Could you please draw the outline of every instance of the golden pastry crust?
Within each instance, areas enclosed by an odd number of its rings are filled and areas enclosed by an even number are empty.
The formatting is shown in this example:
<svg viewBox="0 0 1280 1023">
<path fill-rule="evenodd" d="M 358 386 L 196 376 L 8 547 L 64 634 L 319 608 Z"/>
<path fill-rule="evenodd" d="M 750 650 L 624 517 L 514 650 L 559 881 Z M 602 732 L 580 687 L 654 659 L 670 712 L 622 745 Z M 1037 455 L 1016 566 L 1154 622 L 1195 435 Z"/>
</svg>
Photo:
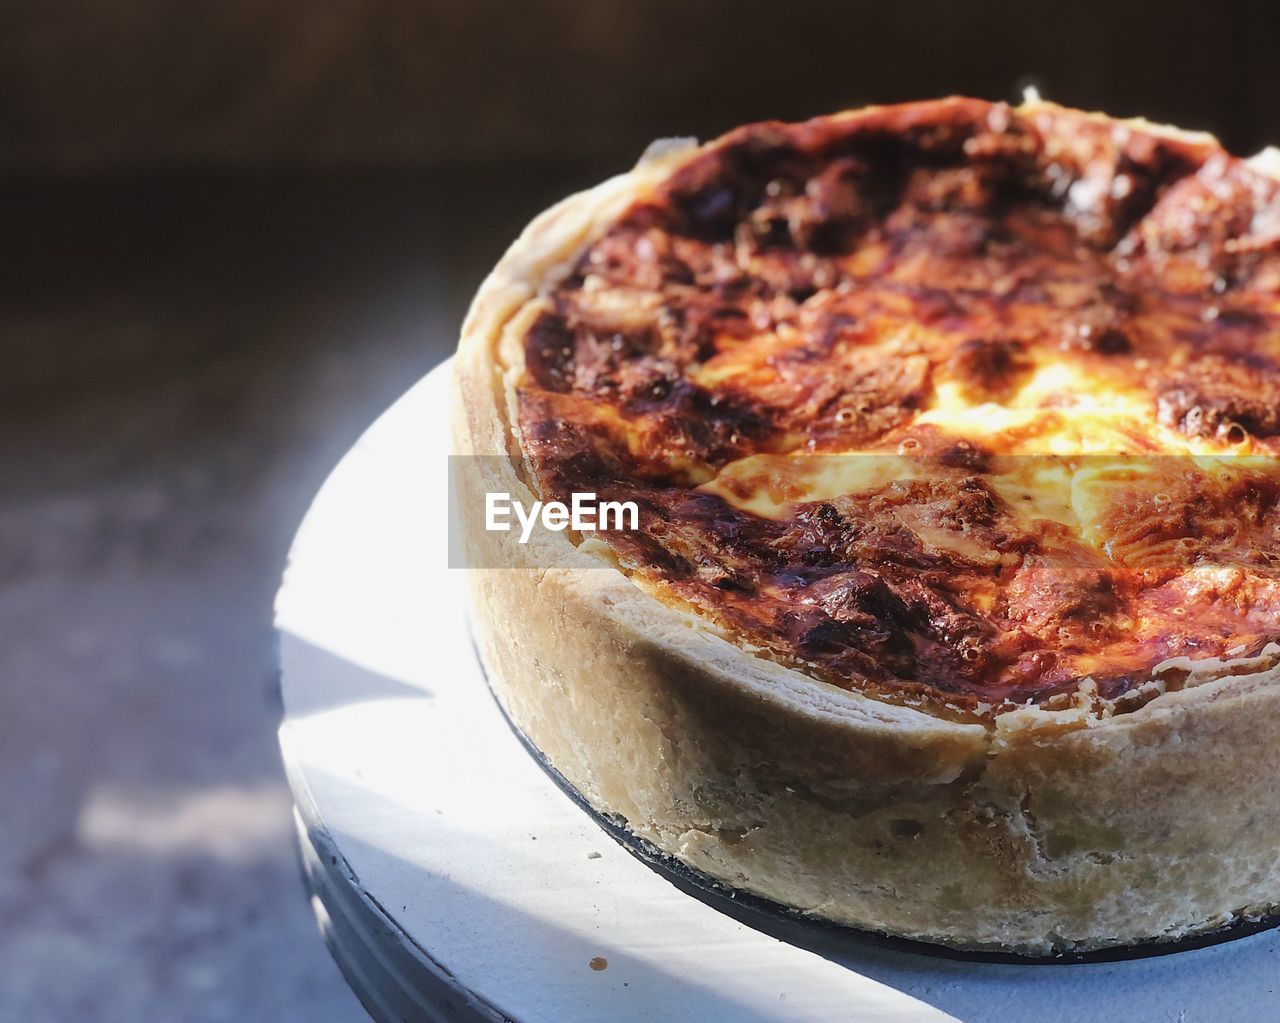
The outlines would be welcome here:
<svg viewBox="0 0 1280 1023">
<path fill-rule="evenodd" d="M 464 538 L 475 564 L 510 566 L 469 570 L 478 642 L 496 693 L 512 719 L 593 807 L 620 816 L 637 835 L 719 880 L 839 923 L 968 948 L 1041 954 L 1178 938 L 1272 910 L 1280 900 L 1280 797 L 1273 793 L 1280 770 L 1273 733 L 1277 647 L 1246 657 L 1170 661 L 1128 686 L 1142 697 L 1121 713 L 1089 684 L 1052 702 L 960 718 L 827 681 L 744 641 L 740 633 L 618 570 L 614 552 L 594 538 L 575 545 L 566 534 L 535 533 L 527 546 L 481 528 L 485 492 L 501 491 L 533 500 L 527 436 L 519 430 L 525 339 L 551 292 L 617 219 L 704 152 L 669 148 L 628 174 L 564 202 L 535 221 L 485 282 L 464 327 L 456 365 L 455 445 L 455 464 Z M 1143 125 L 1135 129 L 1200 147 L 1212 141 Z"/>
</svg>

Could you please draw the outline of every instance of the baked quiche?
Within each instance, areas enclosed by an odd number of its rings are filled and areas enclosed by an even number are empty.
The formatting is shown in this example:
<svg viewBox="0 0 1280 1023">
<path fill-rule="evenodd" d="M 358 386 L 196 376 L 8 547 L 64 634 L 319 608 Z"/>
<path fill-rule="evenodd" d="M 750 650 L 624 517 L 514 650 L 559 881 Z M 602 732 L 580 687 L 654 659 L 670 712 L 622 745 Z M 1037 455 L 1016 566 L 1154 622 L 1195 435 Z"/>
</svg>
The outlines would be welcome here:
<svg viewBox="0 0 1280 1023">
<path fill-rule="evenodd" d="M 701 874 L 819 919 L 960 948 L 1049 955 L 1182 939 L 1269 916 L 1280 902 L 1280 185 L 1263 157 L 1241 161 L 1210 137 L 1033 102 L 1017 106 L 953 98 L 744 127 L 708 144 L 658 144 L 634 170 L 563 202 L 533 222 L 479 290 L 456 357 L 455 468 L 479 649 L 506 714 L 589 804 Z M 531 504 L 589 494 L 637 508 L 634 529 L 538 531 L 524 543 L 485 528 L 485 496 L 500 492 Z"/>
</svg>

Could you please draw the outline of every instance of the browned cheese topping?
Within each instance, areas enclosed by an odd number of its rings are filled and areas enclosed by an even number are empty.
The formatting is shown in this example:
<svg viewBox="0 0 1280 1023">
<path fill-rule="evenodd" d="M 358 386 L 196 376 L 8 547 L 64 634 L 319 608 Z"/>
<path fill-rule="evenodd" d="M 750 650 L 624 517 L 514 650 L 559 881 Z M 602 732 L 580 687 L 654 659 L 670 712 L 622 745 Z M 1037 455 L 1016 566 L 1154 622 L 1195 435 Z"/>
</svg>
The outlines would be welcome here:
<svg viewBox="0 0 1280 1023">
<path fill-rule="evenodd" d="M 1044 105 L 1018 109 L 969 99 L 880 108 L 792 125 L 765 123 L 738 130 L 694 157 L 617 219 L 537 305 L 525 335 L 517 421 L 533 478 L 544 499 L 585 491 L 640 505 L 640 530 L 602 535 L 635 582 L 778 660 L 839 686 L 968 715 L 1069 693 L 1090 677 L 1107 700 L 1123 696 L 1171 656 L 1220 657 L 1258 649 L 1280 633 L 1280 219 L 1280 184 L 1203 137 L 1183 137 Z"/>
</svg>

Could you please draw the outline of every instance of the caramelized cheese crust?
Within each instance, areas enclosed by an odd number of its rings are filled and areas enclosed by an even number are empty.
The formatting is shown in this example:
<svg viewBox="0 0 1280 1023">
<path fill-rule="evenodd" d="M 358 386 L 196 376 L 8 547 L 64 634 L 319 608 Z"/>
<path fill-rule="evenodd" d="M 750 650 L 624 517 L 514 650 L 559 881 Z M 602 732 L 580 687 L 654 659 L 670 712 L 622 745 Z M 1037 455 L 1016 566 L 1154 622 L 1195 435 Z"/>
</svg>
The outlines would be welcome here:
<svg viewBox="0 0 1280 1023">
<path fill-rule="evenodd" d="M 531 476 L 545 499 L 586 491 L 640 505 L 639 531 L 603 534 L 624 571 L 664 599 L 687 606 L 763 652 L 836 685 L 978 715 L 1074 691 L 1089 677 L 1103 699 L 1120 700 L 1166 658 L 1234 655 L 1280 636 L 1280 366 L 1280 185 L 1202 137 L 1180 136 L 1050 106 L 1012 108 L 969 99 L 879 108 L 792 125 L 768 123 L 740 129 L 698 153 L 611 225 L 537 304 L 524 338 L 517 421 Z"/>
</svg>

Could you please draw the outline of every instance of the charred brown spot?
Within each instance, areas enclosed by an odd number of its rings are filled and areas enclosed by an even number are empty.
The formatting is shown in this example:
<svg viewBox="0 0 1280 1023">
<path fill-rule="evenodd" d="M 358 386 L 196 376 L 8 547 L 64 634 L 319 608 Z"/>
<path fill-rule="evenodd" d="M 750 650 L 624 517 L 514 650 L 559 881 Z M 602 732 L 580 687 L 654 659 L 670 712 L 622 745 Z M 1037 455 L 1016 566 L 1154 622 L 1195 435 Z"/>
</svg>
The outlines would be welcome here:
<svg viewBox="0 0 1280 1023">
<path fill-rule="evenodd" d="M 527 370 L 538 385 L 549 390 L 560 392 L 568 391 L 573 383 L 573 372 L 574 338 L 563 316 L 556 313 L 547 312 L 538 317 L 525 336 L 525 359 Z"/>
<path fill-rule="evenodd" d="M 1220 437 L 1237 444 L 1249 434 L 1265 438 L 1280 434 L 1280 367 L 1257 355 L 1247 358 L 1205 357 L 1193 363 L 1190 371 L 1164 387 L 1157 395 L 1157 409 L 1160 422 L 1193 437 Z"/>
<path fill-rule="evenodd" d="M 1015 391 L 1032 367 L 1022 342 L 1010 339 L 970 339 L 961 343 L 950 357 L 947 366 L 949 373 L 973 400 L 980 401 L 1006 396 Z"/>
<path fill-rule="evenodd" d="M 966 441 L 959 441 L 944 448 L 937 455 L 938 464 L 948 468 L 958 468 L 974 473 L 985 473 L 990 470 L 993 453 L 981 445 Z"/>
</svg>

